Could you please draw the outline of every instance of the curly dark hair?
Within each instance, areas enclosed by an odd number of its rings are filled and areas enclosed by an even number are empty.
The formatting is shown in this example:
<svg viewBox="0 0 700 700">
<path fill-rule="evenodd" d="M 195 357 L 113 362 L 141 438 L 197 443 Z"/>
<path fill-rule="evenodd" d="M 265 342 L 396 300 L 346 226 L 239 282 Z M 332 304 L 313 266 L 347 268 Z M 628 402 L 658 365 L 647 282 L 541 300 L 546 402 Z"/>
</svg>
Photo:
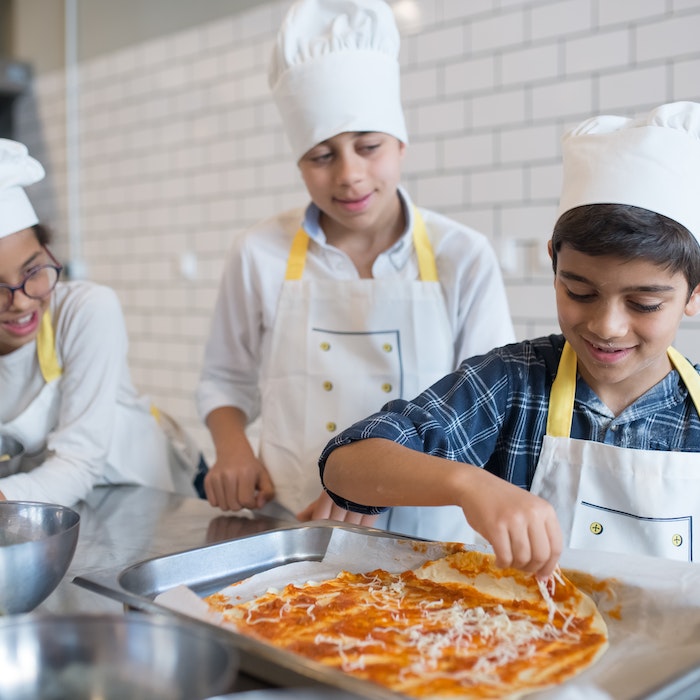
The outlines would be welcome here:
<svg viewBox="0 0 700 700">
<path fill-rule="evenodd" d="M 552 263 L 555 274 L 557 267 L 557 255 L 564 244 L 579 252 L 593 256 L 611 255 L 626 260 L 641 258 L 673 273 L 682 273 L 687 280 L 690 294 L 700 282 L 700 244 L 685 226 L 663 215 L 635 206 L 616 204 L 593 204 L 576 207 L 562 214 L 555 225 L 552 237 Z"/>
</svg>

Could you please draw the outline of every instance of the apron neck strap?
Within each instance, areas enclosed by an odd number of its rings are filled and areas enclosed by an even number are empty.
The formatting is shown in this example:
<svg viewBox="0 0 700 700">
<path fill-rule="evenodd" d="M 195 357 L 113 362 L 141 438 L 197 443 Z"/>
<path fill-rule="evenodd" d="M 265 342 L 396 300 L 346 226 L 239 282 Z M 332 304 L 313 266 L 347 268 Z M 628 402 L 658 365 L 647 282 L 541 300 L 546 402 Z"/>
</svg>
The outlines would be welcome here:
<svg viewBox="0 0 700 700">
<path fill-rule="evenodd" d="M 667 351 L 669 358 L 685 384 L 690 396 L 699 415 L 700 415 L 700 376 L 695 368 L 679 351 L 670 346 Z"/>
<path fill-rule="evenodd" d="M 546 434 L 555 437 L 570 437 L 576 384 L 577 357 L 569 342 L 565 342 L 555 379 L 550 392 L 549 406 L 547 419 Z"/>
<path fill-rule="evenodd" d="M 434 252 L 429 238 L 427 232 L 424 220 L 417 208 L 413 206 L 413 241 L 416 252 L 419 269 L 419 276 L 421 281 L 426 282 L 435 282 L 439 281 Z"/>
<path fill-rule="evenodd" d="M 413 227 L 412 234 L 418 262 L 420 280 L 426 282 L 438 282 L 438 276 L 434 253 L 427 232 L 423 218 L 415 205 L 412 210 L 413 214 Z M 286 281 L 302 279 L 309 242 L 309 235 L 300 227 L 295 235 L 290 249 L 285 276 Z"/>
<path fill-rule="evenodd" d="M 546 430 L 546 434 L 552 437 L 570 437 L 576 386 L 577 358 L 575 352 L 568 342 L 565 343 L 555 379 L 551 388 Z M 678 372 L 686 387 L 698 413 L 700 416 L 700 376 L 688 360 L 673 347 L 669 347 L 666 352 L 672 364 Z"/>
<path fill-rule="evenodd" d="M 54 333 L 50 311 L 47 309 L 42 316 L 36 342 L 37 356 L 41 373 L 46 383 L 49 383 L 61 376 L 62 370 L 56 353 Z"/>
<path fill-rule="evenodd" d="M 309 240 L 308 234 L 300 227 L 293 238 L 289 256 L 288 257 L 287 266 L 285 276 L 286 281 L 301 279 L 304 271 Z"/>
</svg>

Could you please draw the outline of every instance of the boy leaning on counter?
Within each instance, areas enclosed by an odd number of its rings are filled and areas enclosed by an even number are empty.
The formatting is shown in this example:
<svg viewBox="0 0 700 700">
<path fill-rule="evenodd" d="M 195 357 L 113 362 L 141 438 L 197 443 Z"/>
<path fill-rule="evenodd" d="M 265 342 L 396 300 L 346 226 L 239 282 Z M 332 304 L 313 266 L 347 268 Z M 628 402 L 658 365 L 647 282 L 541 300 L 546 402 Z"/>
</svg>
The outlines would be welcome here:
<svg viewBox="0 0 700 700">
<path fill-rule="evenodd" d="M 320 487 L 317 458 L 330 436 L 394 398 L 410 397 L 457 366 L 462 359 L 514 339 L 505 292 L 496 257 L 485 236 L 458 222 L 414 204 L 399 182 L 408 139 L 400 95 L 399 34 L 390 5 L 382 0 L 301 0 L 290 5 L 274 44 L 269 76 L 272 93 L 310 202 L 306 207 L 271 216 L 236 236 L 226 261 L 214 312 L 197 395 L 199 412 L 211 433 L 217 456 L 204 482 L 209 502 L 226 510 L 260 506 L 273 497 L 303 520 L 323 518 L 371 523 L 335 505 Z M 399 532 L 438 539 L 461 539 L 468 528 L 458 507 L 390 509 L 372 524 Z M 249 440 L 248 424 L 260 418 L 260 450 Z"/>
<path fill-rule="evenodd" d="M 512 565 L 543 577 L 552 573 L 564 546 L 690 560 L 697 558 L 700 538 L 700 403 L 700 371 L 671 346 L 683 317 L 700 311 L 700 103 L 667 103 L 636 119 L 602 115 L 585 121 L 563 138 L 563 184 L 558 217 L 549 245 L 561 334 L 507 345 L 468 360 L 412 400 L 397 400 L 334 437 L 319 458 L 323 484 L 338 505 L 371 514 L 396 505 L 432 506 L 450 504 L 461 507 L 469 524 L 492 545 L 500 566 Z"/>
</svg>

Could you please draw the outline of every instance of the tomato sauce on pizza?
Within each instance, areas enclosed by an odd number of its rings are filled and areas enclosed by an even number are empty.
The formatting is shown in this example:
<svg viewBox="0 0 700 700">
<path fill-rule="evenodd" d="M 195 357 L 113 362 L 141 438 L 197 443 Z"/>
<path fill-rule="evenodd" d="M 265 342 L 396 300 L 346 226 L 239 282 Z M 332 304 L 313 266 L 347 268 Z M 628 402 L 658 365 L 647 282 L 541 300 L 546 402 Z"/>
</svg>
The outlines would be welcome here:
<svg viewBox="0 0 700 700">
<path fill-rule="evenodd" d="M 239 632 L 409 696 L 439 698 L 511 698 L 567 680 L 594 662 L 607 647 L 607 629 L 593 601 L 560 574 L 545 584 L 515 569 L 497 569 L 491 555 L 463 550 L 425 564 L 417 569 L 394 574 L 380 569 L 361 573 L 342 572 L 333 579 L 270 591 L 251 601 L 234 604 L 222 592 L 205 598 L 210 607 L 223 615 Z"/>
</svg>

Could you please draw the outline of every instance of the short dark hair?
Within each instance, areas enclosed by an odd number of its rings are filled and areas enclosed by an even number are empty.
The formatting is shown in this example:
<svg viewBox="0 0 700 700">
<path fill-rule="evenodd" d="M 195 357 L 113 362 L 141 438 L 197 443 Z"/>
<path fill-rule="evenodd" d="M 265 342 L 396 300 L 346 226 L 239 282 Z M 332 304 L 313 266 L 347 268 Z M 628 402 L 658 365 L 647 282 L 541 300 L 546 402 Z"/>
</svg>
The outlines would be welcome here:
<svg viewBox="0 0 700 700">
<path fill-rule="evenodd" d="M 41 223 L 37 223 L 31 227 L 34 232 L 37 239 L 41 246 L 45 246 L 49 244 L 52 238 L 51 233 L 47 226 Z"/>
<path fill-rule="evenodd" d="M 642 258 L 674 273 L 682 273 L 688 282 L 690 294 L 700 282 L 700 244 L 685 226 L 665 216 L 640 207 L 617 204 L 593 204 L 576 207 L 562 214 L 555 225 L 552 237 L 552 263 L 555 274 L 557 267 L 557 255 L 565 243 L 578 252 L 593 256 L 611 255 L 626 260 Z"/>
</svg>

